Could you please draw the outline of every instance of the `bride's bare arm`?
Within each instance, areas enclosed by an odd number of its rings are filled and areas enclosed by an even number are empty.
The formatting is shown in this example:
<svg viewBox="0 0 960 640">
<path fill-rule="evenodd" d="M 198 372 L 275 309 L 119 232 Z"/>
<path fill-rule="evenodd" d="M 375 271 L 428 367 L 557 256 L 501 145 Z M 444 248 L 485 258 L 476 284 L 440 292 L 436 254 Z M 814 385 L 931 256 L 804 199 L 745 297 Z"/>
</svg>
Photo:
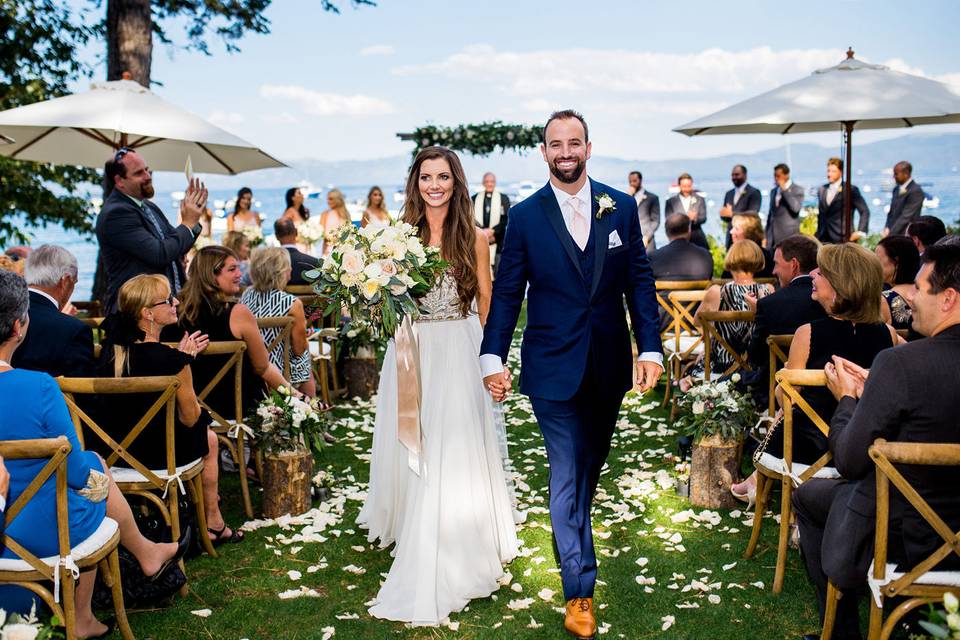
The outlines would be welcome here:
<svg viewBox="0 0 960 640">
<path fill-rule="evenodd" d="M 492 292 L 492 273 L 490 263 L 490 244 L 482 230 L 477 229 L 475 246 L 477 257 L 477 273 L 478 281 L 477 304 L 478 312 L 481 325 L 485 325 L 489 309 Z"/>
</svg>

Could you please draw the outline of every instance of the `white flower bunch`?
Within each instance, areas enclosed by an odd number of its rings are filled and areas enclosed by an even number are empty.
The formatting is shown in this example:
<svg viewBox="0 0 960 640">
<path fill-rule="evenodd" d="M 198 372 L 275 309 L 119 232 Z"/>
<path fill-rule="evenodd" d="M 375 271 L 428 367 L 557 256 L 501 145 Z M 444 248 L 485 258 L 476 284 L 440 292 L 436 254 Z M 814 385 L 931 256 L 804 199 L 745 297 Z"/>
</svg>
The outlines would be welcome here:
<svg viewBox="0 0 960 640">
<path fill-rule="evenodd" d="M 301 242 L 307 245 L 313 245 L 323 240 L 325 236 L 325 231 L 321 221 L 320 217 L 312 217 L 302 223 L 298 229 L 298 236 Z"/>
<path fill-rule="evenodd" d="M 292 451 L 310 448 L 319 453 L 323 445 L 322 436 L 327 419 L 318 400 L 294 395 L 288 387 L 282 386 L 270 393 L 247 419 L 247 423 L 253 430 L 262 447 L 268 451 Z"/>
<path fill-rule="evenodd" d="M 736 389 L 735 384 L 740 381 L 740 374 L 734 373 L 729 380 L 697 384 L 685 393 L 678 395 L 678 405 L 683 413 L 679 419 L 678 424 L 697 439 L 707 436 L 719 436 L 724 439 L 737 439 L 755 422 L 756 410 L 751 401 Z"/>
<path fill-rule="evenodd" d="M 4 609 L 0 608 L 0 640 L 35 640 L 41 636 L 41 632 L 45 632 L 42 637 L 48 637 L 49 629 L 42 624 L 37 618 L 34 605 L 29 615 L 23 616 L 16 614 L 8 615 Z"/>
<path fill-rule="evenodd" d="M 248 241 L 251 249 L 264 243 L 264 236 L 260 226 L 248 226 L 243 227 L 241 231 Z"/>
</svg>

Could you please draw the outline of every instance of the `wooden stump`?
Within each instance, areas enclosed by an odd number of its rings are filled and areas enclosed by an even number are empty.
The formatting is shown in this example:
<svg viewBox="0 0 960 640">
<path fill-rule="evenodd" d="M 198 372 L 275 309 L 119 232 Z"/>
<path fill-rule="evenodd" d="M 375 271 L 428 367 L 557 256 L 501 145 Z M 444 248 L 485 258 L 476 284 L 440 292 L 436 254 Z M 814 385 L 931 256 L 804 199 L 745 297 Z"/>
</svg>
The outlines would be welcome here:
<svg viewBox="0 0 960 640">
<path fill-rule="evenodd" d="M 735 441 L 725 441 L 716 436 L 710 436 L 695 444 L 693 448 L 689 483 L 691 504 L 701 507 L 731 509 L 737 506 L 737 502 L 730 492 L 730 486 L 737 480 L 739 443 Z"/>
<path fill-rule="evenodd" d="M 343 376 L 349 398 L 358 397 L 364 400 L 368 399 L 376 392 L 379 382 L 379 371 L 376 358 L 360 357 L 349 357 L 344 360 L 343 367 Z"/>
<path fill-rule="evenodd" d="M 299 515 L 311 509 L 311 484 L 313 473 L 313 457 L 310 451 L 293 451 L 276 454 L 272 453 L 265 454 L 263 460 L 263 497 L 262 504 L 264 516 L 268 518 L 276 518 L 285 514 Z"/>
</svg>

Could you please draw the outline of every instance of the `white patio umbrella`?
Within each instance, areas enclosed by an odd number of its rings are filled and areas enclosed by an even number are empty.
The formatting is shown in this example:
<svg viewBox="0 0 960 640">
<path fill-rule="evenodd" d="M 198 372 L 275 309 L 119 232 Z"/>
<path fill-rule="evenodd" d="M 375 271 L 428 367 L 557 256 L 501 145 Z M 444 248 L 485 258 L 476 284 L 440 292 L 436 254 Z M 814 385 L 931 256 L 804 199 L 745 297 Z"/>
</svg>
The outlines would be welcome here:
<svg viewBox="0 0 960 640">
<path fill-rule="evenodd" d="M 153 170 L 184 171 L 187 156 L 191 158 L 193 170 L 199 173 L 234 174 L 255 169 L 287 166 L 244 140 L 183 109 L 169 103 L 134 81 L 124 80 L 93 83 L 89 91 L 40 102 L 0 112 L 0 138 L 12 139 L 10 143 L 0 145 L 0 154 L 12 158 L 59 164 L 102 168 L 111 151 L 125 146 L 136 149 L 145 155 L 149 165 Z"/>
<path fill-rule="evenodd" d="M 813 72 L 810 76 L 782 86 L 673 129 L 688 136 L 749 133 L 790 133 L 842 131 L 846 145 L 846 183 L 851 184 L 852 158 L 852 133 L 854 129 L 885 129 L 960 122 L 960 95 L 945 84 L 930 79 L 896 71 L 885 66 L 866 63 L 856 59 L 852 50 L 848 50 L 846 59 L 838 65 Z M 851 189 L 844 189 L 844 234 L 849 238 L 851 227 Z"/>
</svg>

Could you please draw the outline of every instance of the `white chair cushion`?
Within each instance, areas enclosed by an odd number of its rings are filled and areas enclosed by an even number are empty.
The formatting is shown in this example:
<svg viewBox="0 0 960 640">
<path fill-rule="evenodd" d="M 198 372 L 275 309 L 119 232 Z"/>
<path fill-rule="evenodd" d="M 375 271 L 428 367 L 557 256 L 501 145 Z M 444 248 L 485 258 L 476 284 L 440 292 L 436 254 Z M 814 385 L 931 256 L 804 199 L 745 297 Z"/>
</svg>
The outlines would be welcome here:
<svg viewBox="0 0 960 640">
<path fill-rule="evenodd" d="M 881 591 L 882 587 L 903 577 L 908 572 L 898 571 L 896 564 L 886 563 L 885 578 L 879 581 L 873 578 L 874 572 L 874 564 L 872 560 L 867 575 L 870 589 L 878 607 L 882 606 Z M 960 587 L 960 571 L 930 571 L 920 575 L 913 584 L 956 587 Z"/>
<path fill-rule="evenodd" d="M 328 342 L 310 341 L 308 343 L 311 356 L 316 359 L 322 357 L 329 357 L 331 350 L 331 346 Z"/>
<path fill-rule="evenodd" d="M 686 353 L 693 347 L 691 355 L 698 355 L 703 353 L 703 340 L 698 336 L 681 335 L 679 353 Z M 666 353 L 671 353 L 677 350 L 677 344 L 676 337 L 667 337 L 663 339 L 663 348 Z"/>
<path fill-rule="evenodd" d="M 147 478 L 141 474 L 138 470 L 131 468 L 113 466 L 110 470 L 115 482 L 120 483 L 124 483 L 147 482 Z M 189 463 L 176 468 L 175 476 L 178 476 L 202 464 L 202 459 L 199 458 Z M 167 480 L 174 477 L 169 475 L 165 469 L 150 471 L 163 480 Z"/>
<path fill-rule="evenodd" d="M 117 522 L 106 516 L 97 529 L 88 537 L 76 546 L 72 548 L 71 552 L 74 562 L 79 563 L 86 557 L 93 555 L 104 547 L 118 529 Z M 19 559 L 0 559 L 0 571 L 8 571 L 27 572 L 34 571 L 33 567 L 23 560 Z M 40 559 L 43 563 L 51 567 L 57 565 L 59 559 L 57 555 Z"/>
<path fill-rule="evenodd" d="M 787 473 L 784 458 L 778 458 L 769 453 L 764 452 L 760 457 L 758 464 L 766 469 L 784 476 Z M 841 477 L 836 468 L 827 466 L 820 469 L 813 477 L 824 479 L 837 479 Z M 810 466 L 795 462 L 792 464 L 793 476 L 798 477 L 808 470 Z"/>
</svg>

